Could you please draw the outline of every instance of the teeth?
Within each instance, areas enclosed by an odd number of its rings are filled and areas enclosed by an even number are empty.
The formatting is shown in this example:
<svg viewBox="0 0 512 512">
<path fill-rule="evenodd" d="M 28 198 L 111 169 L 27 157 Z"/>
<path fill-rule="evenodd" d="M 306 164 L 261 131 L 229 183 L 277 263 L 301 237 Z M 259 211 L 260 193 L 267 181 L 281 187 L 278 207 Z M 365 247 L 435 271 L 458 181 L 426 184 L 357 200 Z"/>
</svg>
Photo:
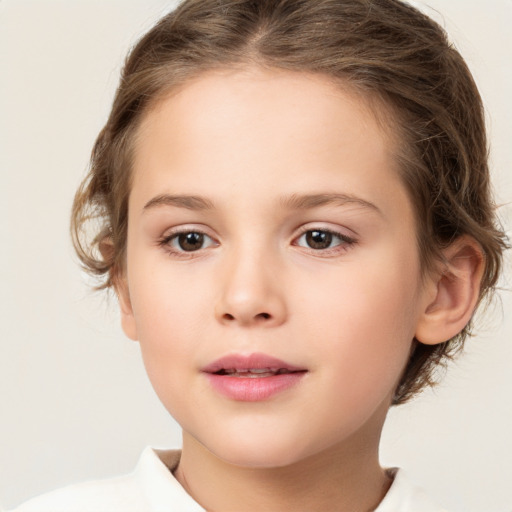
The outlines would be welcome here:
<svg viewBox="0 0 512 512">
<path fill-rule="evenodd" d="M 286 374 L 293 373 L 289 370 L 284 368 L 279 369 L 263 368 L 239 369 L 229 368 L 231 369 L 224 369 L 217 373 L 224 375 L 235 376 L 249 378 L 265 377 L 277 375 L 282 374 Z"/>
</svg>

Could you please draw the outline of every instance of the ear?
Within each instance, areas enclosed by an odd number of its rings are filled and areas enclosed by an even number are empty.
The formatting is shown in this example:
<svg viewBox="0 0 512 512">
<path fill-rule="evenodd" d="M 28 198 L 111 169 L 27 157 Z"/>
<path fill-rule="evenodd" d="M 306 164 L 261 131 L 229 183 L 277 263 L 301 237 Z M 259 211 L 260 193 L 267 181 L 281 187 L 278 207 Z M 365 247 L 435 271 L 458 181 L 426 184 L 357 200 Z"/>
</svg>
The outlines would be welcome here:
<svg viewBox="0 0 512 512">
<path fill-rule="evenodd" d="M 481 280 L 485 266 L 483 254 L 479 245 L 474 239 L 468 236 L 461 236 L 443 251 L 444 260 L 441 264 L 441 271 L 430 277 L 425 290 L 425 306 L 418 321 L 415 338 L 422 343 L 432 345 L 447 341 L 462 331 L 471 319 L 479 298 Z"/>
<path fill-rule="evenodd" d="M 128 284 L 125 276 L 116 277 L 114 287 L 119 301 L 121 316 L 121 325 L 123 330 L 127 337 L 134 341 L 138 341 L 138 337 L 135 319 L 131 303 Z"/>
<path fill-rule="evenodd" d="M 121 325 L 123 330 L 127 337 L 134 341 L 138 340 L 136 325 L 130 298 L 129 289 L 126 277 L 125 272 L 117 267 L 116 265 L 112 264 L 110 272 L 111 274 L 111 281 L 119 302 L 121 315 Z M 114 261 L 114 249 L 112 240 L 109 236 L 102 239 L 99 245 L 99 249 L 104 261 Z"/>
</svg>

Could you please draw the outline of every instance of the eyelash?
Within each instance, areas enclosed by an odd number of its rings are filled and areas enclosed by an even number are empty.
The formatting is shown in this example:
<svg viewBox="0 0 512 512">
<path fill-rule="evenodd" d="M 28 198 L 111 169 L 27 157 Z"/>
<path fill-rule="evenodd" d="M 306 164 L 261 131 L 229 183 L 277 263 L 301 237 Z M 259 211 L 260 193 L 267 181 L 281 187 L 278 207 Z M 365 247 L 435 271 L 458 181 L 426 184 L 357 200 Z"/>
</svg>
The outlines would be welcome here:
<svg viewBox="0 0 512 512">
<path fill-rule="evenodd" d="M 297 236 L 294 239 L 294 245 L 301 247 L 309 251 L 313 254 L 320 257 L 327 257 L 335 254 L 339 254 L 347 251 L 357 243 L 356 239 L 338 231 L 326 228 L 312 227 L 307 227 Z M 325 234 L 326 234 L 339 239 L 339 243 L 332 247 L 328 247 L 323 249 L 316 249 L 312 247 L 308 247 L 299 245 L 298 242 L 306 234 L 315 232 Z"/>
<path fill-rule="evenodd" d="M 219 245 L 213 238 L 203 231 L 199 229 L 179 229 L 174 231 L 158 240 L 158 245 L 161 247 L 170 255 L 177 258 L 188 259 L 195 257 L 197 257 L 197 253 L 205 248 L 202 248 L 196 251 L 177 250 L 171 245 L 173 241 L 182 235 L 195 234 L 200 235 L 209 239 L 214 243 L 209 245 Z"/>
<path fill-rule="evenodd" d="M 358 242 L 356 239 L 334 230 L 323 228 L 309 227 L 300 231 L 299 235 L 294 237 L 292 245 L 302 247 L 316 256 L 327 257 L 334 253 L 339 254 L 347 251 Z M 199 251 L 219 244 L 213 238 L 203 231 L 199 229 L 179 229 L 165 236 L 158 240 L 158 245 L 163 248 L 170 255 L 174 257 L 186 259 L 197 257 Z M 339 243 L 331 247 L 327 247 L 322 249 L 318 249 L 301 245 L 297 242 L 306 234 L 315 232 L 325 234 L 339 239 Z M 206 237 L 213 242 L 206 247 L 202 247 L 197 250 L 185 251 L 187 250 L 173 248 L 172 242 L 177 239 L 182 235 L 187 235 L 189 234 L 195 234 Z"/>
</svg>

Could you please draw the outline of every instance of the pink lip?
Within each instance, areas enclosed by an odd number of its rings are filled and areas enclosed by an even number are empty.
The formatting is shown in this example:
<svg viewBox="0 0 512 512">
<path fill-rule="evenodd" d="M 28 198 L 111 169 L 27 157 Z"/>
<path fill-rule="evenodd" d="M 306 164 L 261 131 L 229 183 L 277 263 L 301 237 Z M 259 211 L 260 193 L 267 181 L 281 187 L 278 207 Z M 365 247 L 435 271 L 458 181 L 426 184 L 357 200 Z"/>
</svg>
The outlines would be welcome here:
<svg viewBox="0 0 512 512">
<path fill-rule="evenodd" d="M 296 385 L 304 376 L 307 370 L 290 364 L 286 362 L 264 354 L 255 353 L 247 356 L 234 354 L 223 357 L 211 363 L 202 369 L 213 388 L 221 394 L 233 400 L 250 402 L 267 400 L 273 396 Z M 243 377 L 216 373 L 223 370 L 233 370 L 265 369 L 266 367 L 271 371 L 285 370 L 291 373 L 283 373 L 272 375 L 263 375 L 259 378 L 257 374 Z"/>
</svg>

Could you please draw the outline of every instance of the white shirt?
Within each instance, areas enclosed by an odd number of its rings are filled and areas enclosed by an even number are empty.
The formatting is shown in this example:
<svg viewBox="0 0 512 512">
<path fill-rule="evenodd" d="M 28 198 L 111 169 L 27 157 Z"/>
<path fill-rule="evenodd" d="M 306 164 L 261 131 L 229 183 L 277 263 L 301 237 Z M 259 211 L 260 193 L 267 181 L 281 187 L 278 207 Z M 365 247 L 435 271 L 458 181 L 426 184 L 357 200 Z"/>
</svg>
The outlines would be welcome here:
<svg viewBox="0 0 512 512">
<path fill-rule="evenodd" d="M 134 471 L 125 476 L 73 485 L 41 496 L 28 501 L 11 512 L 204 512 L 203 508 L 191 498 L 169 470 L 176 468 L 179 461 L 180 450 L 155 450 L 149 447 L 144 450 Z M 402 470 L 397 470 L 392 484 L 384 499 L 374 512 L 447 512 L 431 502 L 423 491 L 410 483 Z"/>
</svg>

